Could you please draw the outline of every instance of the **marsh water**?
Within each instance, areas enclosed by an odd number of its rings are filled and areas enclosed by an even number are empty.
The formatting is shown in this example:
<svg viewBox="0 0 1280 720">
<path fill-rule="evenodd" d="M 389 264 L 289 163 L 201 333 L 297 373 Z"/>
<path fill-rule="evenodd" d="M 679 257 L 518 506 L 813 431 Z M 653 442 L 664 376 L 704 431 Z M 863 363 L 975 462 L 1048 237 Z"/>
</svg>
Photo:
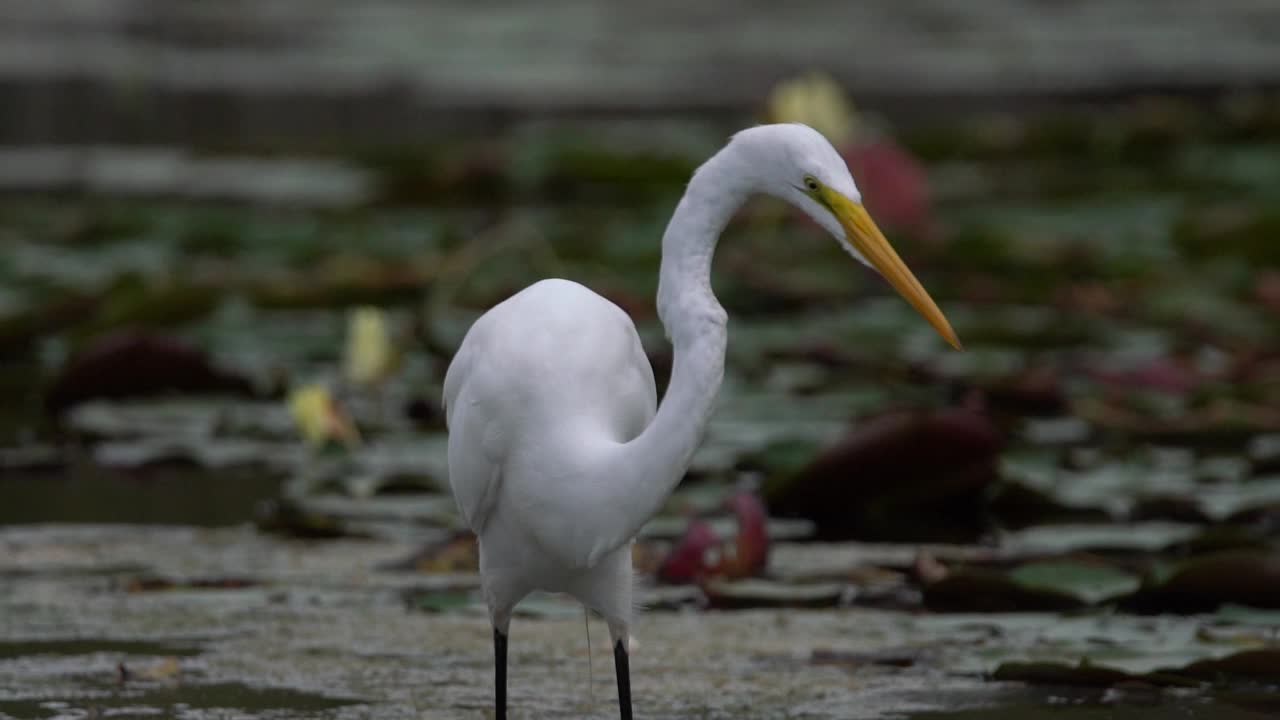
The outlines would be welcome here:
<svg viewBox="0 0 1280 720">
<path fill-rule="evenodd" d="M 6 554 L 0 569 L 0 714 L 15 718 L 141 717 L 224 718 L 485 717 L 491 700 L 489 630 L 469 573 L 425 575 L 388 568 L 416 550 L 415 543 L 371 540 L 302 541 L 272 537 L 245 526 L 34 525 L 9 527 L 0 536 Z M 862 608 L 716 611 L 656 609 L 639 616 L 632 666 L 637 709 L 649 717 L 732 718 L 1240 718 L 1271 718 L 1279 705 L 1264 682 L 1212 693 L 1190 686 L 1173 690 L 1135 681 L 1113 689 L 994 682 L 987 677 L 1004 658 L 1095 656 L 1137 670 L 1225 652 L 1245 642 L 1234 631 L 1263 619 L 1230 614 L 1182 619 L 1127 618 L 1102 612 L 1068 616 L 1053 614 L 930 614 Z M 613 678 L 604 625 L 593 620 L 594 657 L 590 657 L 580 609 L 565 600 L 534 597 L 513 624 L 510 690 L 514 717 L 613 717 Z M 1190 629 L 1227 634 L 1210 642 L 1187 636 Z M 421 597 L 437 599 L 427 611 Z"/>
</svg>

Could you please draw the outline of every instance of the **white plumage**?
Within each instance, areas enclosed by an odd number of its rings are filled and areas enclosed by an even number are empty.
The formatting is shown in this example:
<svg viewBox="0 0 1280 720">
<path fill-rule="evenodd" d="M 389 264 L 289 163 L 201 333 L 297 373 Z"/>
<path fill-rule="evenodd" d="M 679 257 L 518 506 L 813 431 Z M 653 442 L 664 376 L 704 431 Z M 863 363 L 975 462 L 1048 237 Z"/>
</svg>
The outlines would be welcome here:
<svg viewBox="0 0 1280 720">
<path fill-rule="evenodd" d="M 504 718 L 506 638 L 513 607 L 533 589 L 568 593 L 605 618 L 615 647 L 622 717 L 630 718 L 627 642 L 632 610 L 631 543 L 640 527 L 656 513 L 685 473 L 711 415 L 723 373 L 727 318 L 710 287 L 710 265 L 719 234 L 744 200 L 755 192 L 775 195 L 795 204 L 830 231 L 851 254 L 879 270 L 952 344 L 958 344 L 947 322 L 859 205 L 860 195 L 841 157 L 821 135 L 804 125 L 767 125 L 743 131 L 695 173 L 664 234 L 657 309 L 675 349 L 672 379 L 661 407 L 657 408 L 653 374 L 631 319 L 614 304 L 581 285 L 567 280 L 541 280 L 491 309 L 471 327 L 447 372 L 443 393 L 449 433 L 449 480 L 462 516 L 479 538 L 482 586 L 495 630 L 497 714 Z"/>
</svg>

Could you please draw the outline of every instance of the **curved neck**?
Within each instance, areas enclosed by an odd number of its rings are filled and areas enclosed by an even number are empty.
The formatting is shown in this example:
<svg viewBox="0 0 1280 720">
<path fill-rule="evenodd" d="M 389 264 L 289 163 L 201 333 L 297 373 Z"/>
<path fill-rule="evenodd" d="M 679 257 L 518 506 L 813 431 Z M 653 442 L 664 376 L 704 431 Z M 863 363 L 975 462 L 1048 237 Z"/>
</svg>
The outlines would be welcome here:
<svg viewBox="0 0 1280 720">
<path fill-rule="evenodd" d="M 713 294 L 710 279 L 712 259 L 720 234 L 751 192 L 742 175 L 735 171 L 735 157 L 731 145 L 708 161 L 695 172 L 664 233 L 657 299 L 658 313 L 678 355 L 683 340 L 695 338 L 708 322 L 724 327 L 726 315 Z"/>
<path fill-rule="evenodd" d="M 605 496 L 600 519 L 611 526 L 593 555 L 619 548 L 638 534 L 640 527 L 656 513 L 685 474 L 710 420 L 723 376 L 727 331 L 727 316 L 712 292 L 710 276 L 712 258 L 720 233 L 751 191 L 747 174 L 740 171 L 733 143 L 697 169 L 664 234 L 657 304 L 658 312 L 675 350 L 670 383 L 654 419 L 640 435 L 609 454 Z"/>
</svg>

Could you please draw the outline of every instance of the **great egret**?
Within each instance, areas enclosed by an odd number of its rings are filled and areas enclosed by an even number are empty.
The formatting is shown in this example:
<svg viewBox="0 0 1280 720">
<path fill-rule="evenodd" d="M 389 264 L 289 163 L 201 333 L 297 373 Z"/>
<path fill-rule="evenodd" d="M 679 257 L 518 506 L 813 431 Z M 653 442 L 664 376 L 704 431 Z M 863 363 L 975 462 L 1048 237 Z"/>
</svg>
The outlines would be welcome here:
<svg viewBox="0 0 1280 720">
<path fill-rule="evenodd" d="M 710 417 L 723 375 L 728 317 L 711 290 L 710 267 L 718 236 L 736 210 L 754 193 L 774 195 L 795 204 L 831 233 L 852 256 L 878 270 L 953 347 L 960 344 L 948 322 L 863 209 L 857 187 L 840 155 L 822 135 L 803 124 L 776 124 L 745 129 L 695 172 L 663 236 L 657 308 L 675 352 L 670 386 L 658 408 L 653 374 L 632 321 L 619 307 L 578 283 L 555 279 L 539 281 L 490 309 L 472 325 L 448 370 L 444 384 L 450 484 L 462 517 L 479 538 L 482 590 L 494 629 L 496 717 L 505 719 L 507 638 L 513 607 L 534 589 L 569 594 L 606 619 L 614 650 L 621 718 L 631 719 L 628 642 L 633 607 L 630 545 L 640 529 L 658 510 L 685 473 Z"/>
</svg>

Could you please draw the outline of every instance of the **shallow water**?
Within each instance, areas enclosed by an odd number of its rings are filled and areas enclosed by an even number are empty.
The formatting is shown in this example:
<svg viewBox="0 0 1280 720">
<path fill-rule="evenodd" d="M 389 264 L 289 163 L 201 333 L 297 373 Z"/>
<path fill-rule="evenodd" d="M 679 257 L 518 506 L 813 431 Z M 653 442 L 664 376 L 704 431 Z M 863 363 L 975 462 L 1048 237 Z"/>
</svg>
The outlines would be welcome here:
<svg viewBox="0 0 1280 720">
<path fill-rule="evenodd" d="M 474 586 L 474 577 L 377 570 L 413 551 L 413 544 L 381 540 L 298 541 L 268 536 L 246 527 L 214 529 L 117 525 L 10 527 L 0 534 L 0 718 L 109 717 L 256 718 L 483 718 L 492 699 L 490 630 L 476 599 L 442 612 L 421 612 L 408 601 L 409 593 Z M 1004 657 L 1069 656 L 1110 636 L 1157 648 L 1180 634 L 1175 620 L 1037 615 L 929 615 L 856 609 L 645 612 L 637 618 L 632 666 L 639 717 L 702 718 L 1098 718 L 1263 718 L 1276 701 L 1274 693 L 1228 699 L 1141 687 L 1115 692 L 1037 690 L 983 679 Z M 589 664 L 581 614 L 574 604 L 551 597 L 531 598 L 511 627 L 510 695 L 514 718 L 613 717 L 614 681 L 603 623 L 591 621 L 594 656 Z M 209 581 L 233 575 L 243 581 L 221 587 Z M 152 577 L 169 578 L 169 585 L 138 583 Z M 1166 659 L 1176 657 L 1180 646 L 1164 649 Z M 117 566 L 104 572 L 105 557 Z"/>
</svg>

